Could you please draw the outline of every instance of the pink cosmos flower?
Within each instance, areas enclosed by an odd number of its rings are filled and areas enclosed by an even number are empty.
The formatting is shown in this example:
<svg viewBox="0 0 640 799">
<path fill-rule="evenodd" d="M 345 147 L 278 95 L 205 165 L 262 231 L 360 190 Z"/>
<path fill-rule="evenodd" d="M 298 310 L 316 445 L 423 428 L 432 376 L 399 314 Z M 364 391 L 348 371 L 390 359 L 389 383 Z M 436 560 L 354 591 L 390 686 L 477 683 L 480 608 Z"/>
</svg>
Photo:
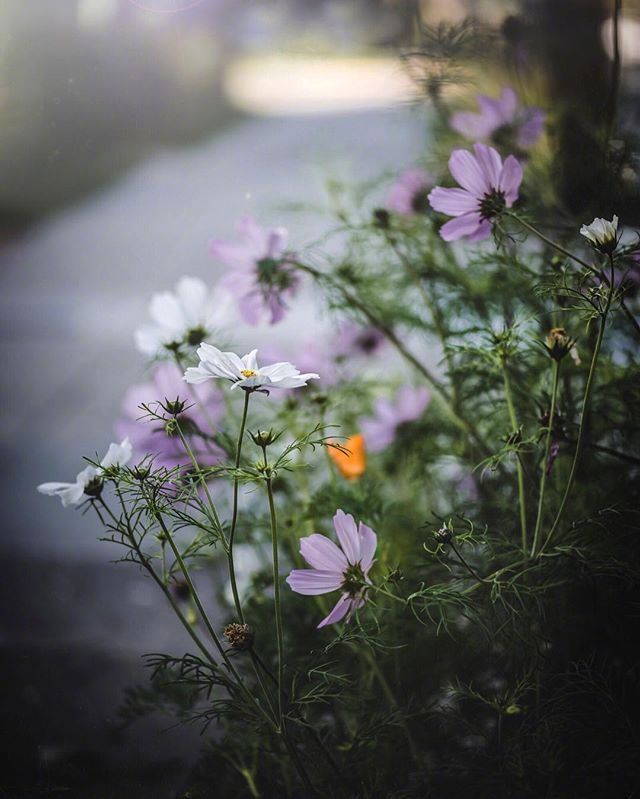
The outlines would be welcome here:
<svg viewBox="0 0 640 799">
<path fill-rule="evenodd" d="M 455 217 L 440 228 L 440 235 L 446 241 L 452 241 L 466 236 L 471 242 L 487 238 L 491 232 L 491 220 L 506 208 L 510 208 L 518 197 L 518 191 L 523 175 L 522 166 L 513 155 L 509 155 L 504 161 L 495 149 L 477 142 L 473 147 L 474 153 L 460 149 L 452 151 L 449 161 L 449 170 L 462 188 L 451 188 L 435 187 L 430 193 L 428 199 L 433 209 Z"/>
<path fill-rule="evenodd" d="M 286 252 L 287 231 L 283 228 L 265 229 L 259 226 L 251 216 L 245 216 L 235 225 L 241 241 L 236 243 L 215 239 L 210 244 L 209 253 L 230 268 L 220 282 L 220 286 L 237 298 L 240 315 L 250 325 L 257 325 L 266 317 L 271 325 L 281 321 L 287 309 L 286 300 L 294 296 L 300 283 Z"/>
<path fill-rule="evenodd" d="M 387 209 L 402 215 L 413 215 L 427 210 L 427 193 L 434 183 L 433 179 L 424 169 L 414 168 L 401 173 L 391 188 L 387 200 Z"/>
<path fill-rule="evenodd" d="M 155 367 L 150 382 L 130 386 L 122 401 L 122 416 L 114 426 L 119 435 L 129 437 L 139 461 L 147 455 L 153 456 L 155 466 L 171 469 L 177 466 L 191 467 L 191 462 L 178 435 L 168 435 L 162 421 L 143 418 L 145 412 L 139 407 L 142 402 L 155 410 L 157 402 L 174 401 L 177 397 L 187 401 L 187 409 L 177 418 L 201 466 L 216 465 L 224 456 L 224 451 L 212 440 L 213 434 L 210 425 L 219 422 L 224 413 L 224 403 L 220 392 L 211 386 L 202 386 L 198 395 L 204 407 L 204 412 L 194 398 L 193 389 L 182 380 L 182 372 L 175 363 L 165 362 Z"/>
<path fill-rule="evenodd" d="M 543 131 L 545 116 L 544 112 L 536 107 L 520 107 L 516 93 L 511 87 L 505 87 L 497 99 L 482 95 L 477 96 L 480 113 L 461 111 L 451 115 L 450 124 L 455 131 L 472 140 L 497 140 L 504 131 L 513 131 L 515 144 L 523 148 L 531 147 L 537 140 Z"/>
<path fill-rule="evenodd" d="M 337 509 L 333 522 L 340 547 L 324 535 L 316 534 L 302 538 L 300 542 L 300 552 L 312 569 L 293 569 L 286 579 L 292 590 L 303 595 L 318 595 L 339 590 L 343 593 L 332 611 L 318 624 L 318 628 L 338 622 L 346 616 L 348 622 L 354 612 L 365 604 L 364 593 L 369 580 L 367 575 L 373 564 L 377 541 L 376 533 L 361 522 L 357 526 L 353 517 Z"/>
<path fill-rule="evenodd" d="M 364 436 L 366 447 L 369 452 L 378 452 L 383 450 L 393 441 L 400 426 L 419 419 L 422 415 L 430 400 L 430 392 L 423 387 L 417 389 L 410 386 L 403 386 L 398 392 L 393 401 L 385 397 L 379 397 L 374 404 L 374 416 L 360 419 L 359 428 Z"/>
<path fill-rule="evenodd" d="M 338 329 L 333 344 L 333 349 L 336 359 L 340 361 L 356 356 L 371 356 L 376 354 L 386 346 L 387 340 L 382 332 L 377 328 L 371 325 L 365 326 L 349 321 L 344 321 Z"/>
</svg>

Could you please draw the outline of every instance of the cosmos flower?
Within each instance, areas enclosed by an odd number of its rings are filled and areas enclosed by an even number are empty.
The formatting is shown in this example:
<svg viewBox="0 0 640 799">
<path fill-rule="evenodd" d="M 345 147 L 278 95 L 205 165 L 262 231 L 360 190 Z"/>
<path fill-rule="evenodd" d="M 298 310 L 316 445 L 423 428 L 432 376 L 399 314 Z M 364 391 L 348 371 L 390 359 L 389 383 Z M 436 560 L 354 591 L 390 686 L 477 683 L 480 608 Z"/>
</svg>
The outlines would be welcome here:
<svg viewBox="0 0 640 799">
<path fill-rule="evenodd" d="M 222 278 L 220 285 L 236 298 L 241 317 L 250 325 L 258 325 L 265 317 L 273 325 L 282 320 L 287 309 L 286 301 L 294 296 L 299 286 L 299 279 L 285 250 L 288 233 L 284 228 L 265 229 L 259 226 L 251 216 L 244 216 L 237 224 L 236 228 L 241 240 L 239 244 L 218 239 L 211 241 L 209 249 L 210 253 L 230 269 Z"/>
<path fill-rule="evenodd" d="M 132 445 L 127 437 L 120 444 L 111 443 L 107 452 L 97 467 L 89 465 L 78 474 L 74 483 L 52 482 L 40 484 L 37 489 L 40 493 L 50 496 L 58 496 L 61 500 L 63 506 L 76 505 L 85 500 L 99 496 L 102 488 L 102 477 L 106 469 L 126 465 L 132 456 Z"/>
<path fill-rule="evenodd" d="M 216 425 L 225 413 L 222 393 L 210 385 L 204 386 L 198 393 L 198 403 L 189 386 L 185 385 L 182 373 L 175 363 L 165 362 L 157 365 L 153 371 L 149 382 L 133 385 L 127 390 L 122 403 L 122 415 L 114 427 L 119 436 L 128 435 L 137 457 L 153 456 L 154 465 L 171 469 L 177 466 L 191 467 L 191 461 L 178 435 L 167 432 L 166 426 L 161 420 L 145 418 L 145 412 L 139 407 L 144 404 L 152 408 L 166 399 L 174 401 L 178 398 L 187 402 L 185 411 L 179 415 L 180 428 L 189 442 L 191 448 L 201 466 L 213 466 L 225 455 L 223 451 L 213 440 L 212 424 Z"/>
<path fill-rule="evenodd" d="M 359 433 L 352 436 L 343 442 L 328 442 L 327 449 L 330 458 L 342 476 L 346 479 L 355 481 L 364 474 L 366 467 L 366 457 L 365 442 L 363 434 Z M 340 448 L 331 445 L 333 444 L 339 444 Z"/>
<path fill-rule="evenodd" d="M 412 215 L 425 212 L 428 208 L 427 195 L 434 182 L 430 175 L 424 169 L 416 168 L 402 172 L 390 189 L 387 201 L 387 208 L 401 215 Z"/>
<path fill-rule="evenodd" d="M 289 362 L 279 362 L 261 368 L 257 362 L 257 348 L 241 358 L 232 352 L 223 352 L 211 345 L 203 343 L 196 351 L 200 360 L 198 367 L 191 367 L 186 370 L 184 377 L 187 383 L 198 384 L 214 378 L 228 379 L 232 384 L 231 389 L 238 387 L 252 391 L 262 388 L 296 388 L 305 386 L 310 379 L 318 379 L 319 375 L 315 373 L 302 373 Z"/>
<path fill-rule="evenodd" d="M 482 95 L 477 96 L 480 113 L 461 111 L 451 115 L 450 124 L 454 130 L 472 141 L 500 141 L 506 133 L 512 135 L 511 142 L 521 148 L 531 147 L 541 135 L 544 128 L 545 115 L 543 111 L 536 107 L 520 107 L 516 93 L 511 87 L 505 87 L 497 99 Z"/>
<path fill-rule="evenodd" d="M 596 250 L 604 254 L 613 252 L 616 248 L 618 241 L 618 218 L 615 214 L 612 220 L 608 221 L 602 218 L 594 218 L 593 222 L 589 225 L 581 225 L 580 234 L 586 238 Z"/>
<path fill-rule="evenodd" d="M 393 401 L 385 397 L 378 397 L 374 404 L 374 412 L 373 416 L 361 419 L 359 424 L 363 435 L 367 450 L 371 452 L 378 452 L 384 449 L 393 441 L 400 426 L 419 419 L 422 415 L 430 400 L 429 391 L 423 387 L 417 389 L 410 386 L 403 386 L 398 392 Z"/>
<path fill-rule="evenodd" d="M 362 522 L 357 525 L 353 517 L 338 509 L 332 521 L 340 546 L 324 535 L 313 534 L 300 540 L 300 552 L 311 569 L 293 569 L 287 578 L 287 582 L 293 591 L 305 595 L 318 595 L 340 590 L 341 596 L 331 613 L 318 624 L 318 628 L 338 622 L 346 616 L 348 621 L 354 612 L 364 605 L 366 585 L 370 583 L 368 574 L 373 564 L 377 541 L 376 533 Z"/>
<path fill-rule="evenodd" d="M 184 344 L 195 346 L 208 336 L 216 326 L 220 326 L 224 320 L 219 310 L 224 306 L 217 292 L 211 292 L 202 280 L 192 277 L 182 277 L 175 286 L 174 292 L 165 292 L 154 294 L 148 307 L 152 322 L 142 325 L 135 333 L 135 340 L 138 350 L 144 354 L 153 357 L 177 350 Z"/>
<path fill-rule="evenodd" d="M 379 329 L 371 325 L 364 326 L 350 321 L 344 321 L 338 329 L 333 346 L 336 360 L 340 361 L 355 356 L 372 356 L 381 351 L 387 343 L 385 336 Z"/>
<path fill-rule="evenodd" d="M 436 187 L 429 194 L 429 201 L 434 210 L 455 217 L 440 228 L 440 235 L 446 242 L 466 237 L 472 242 L 489 237 L 492 228 L 491 221 L 506 208 L 510 208 L 518 197 L 518 191 L 523 175 L 522 166 L 514 156 L 510 155 L 504 161 L 495 149 L 482 144 L 473 144 L 474 153 L 464 150 L 453 150 L 449 160 L 449 170 L 462 188 L 450 188 Z"/>
</svg>

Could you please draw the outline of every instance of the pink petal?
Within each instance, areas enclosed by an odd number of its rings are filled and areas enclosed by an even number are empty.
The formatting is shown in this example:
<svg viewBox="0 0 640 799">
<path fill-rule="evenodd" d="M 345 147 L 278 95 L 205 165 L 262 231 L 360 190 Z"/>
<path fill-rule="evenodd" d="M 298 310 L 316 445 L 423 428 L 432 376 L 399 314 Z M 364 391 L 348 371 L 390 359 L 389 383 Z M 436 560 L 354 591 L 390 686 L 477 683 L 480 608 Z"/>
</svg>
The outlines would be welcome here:
<svg viewBox="0 0 640 799">
<path fill-rule="evenodd" d="M 480 114 L 462 111 L 454 113 L 450 119 L 450 125 L 452 129 L 469 139 L 473 140 L 484 139 L 491 133 L 491 124 Z"/>
<path fill-rule="evenodd" d="M 330 624 L 334 624 L 344 618 L 345 615 L 351 611 L 353 602 L 348 594 L 343 594 L 340 598 L 332 610 L 317 626 L 318 629 Z"/>
<path fill-rule="evenodd" d="M 452 152 L 449 161 L 449 170 L 453 176 L 462 187 L 480 199 L 491 190 L 485 174 L 480 165 L 474 156 L 466 150 L 459 149 Z"/>
<path fill-rule="evenodd" d="M 479 212 L 472 212 L 451 220 L 440 228 L 440 235 L 446 241 L 453 241 L 466 236 L 471 236 L 477 233 L 482 224 Z"/>
<path fill-rule="evenodd" d="M 364 523 L 360 522 L 359 529 L 361 556 L 360 562 L 365 576 L 370 568 L 373 562 L 373 558 L 377 545 L 377 537 L 375 532 Z"/>
<path fill-rule="evenodd" d="M 272 229 L 268 232 L 267 245 L 265 256 L 277 260 L 282 256 L 285 248 L 288 236 L 288 231 L 282 227 Z"/>
<path fill-rule="evenodd" d="M 500 175 L 499 183 L 499 187 L 504 193 L 507 206 L 509 207 L 518 199 L 518 189 L 523 177 L 523 170 L 519 161 L 513 155 L 509 155 L 506 159 Z"/>
<path fill-rule="evenodd" d="M 310 566 L 316 569 L 332 571 L 343 573 L 347 569 L 348 565 L 347 559 L 341 549 L 332 541 L 324 535 L 317 534 L 313 534 L 307 537 L 301 538 L 300 543 L 300 553 Z"/>
<path fill-rule="evenodd" d="M 338 509 L 333 519 L 333 524 L 341 546 L 350 564 L 357 564 L 360 559 L 360 539 L 354 517 Z"/>
<path fill-rule="evenodd" d="M 489 220 L 483 219 L 475 232 L 469 235 L 466 239 L 470 242 L 473 242 L 483 240 L 490 236 L 492 231 L 492 225 Z"/>
<path fill-rule="evenodd" d="M 428 198 L 432 208 L 437 211 L 452 216 L 458 216 L 478 209 L 478 198 L 469 192 L 463 189 L 436 187 L 429 193 Z"/>
<path fill-rule="evenodd" d="M 251 251 L 244 245 L 226 241 L 221 239 L 214 239 L 209 244 L 209 254 L 216 259 L 227 266 L 236 269 L 249 269 L 253 266 L 254 261 Z"/>
<path fill-rule="evenodd" d="M 295 569 L 287 576 L 286 581 L 293 591 L 305 595 L 317 595 L 327 593 L 339 589 L 343 581 L 343 577 L 342 573 L 331 571 L 311 569 Z"/>
<path fill-rule="evenodd" d="M 488 184 L 493 188 L 497 188 L 499 183 L 500 176 L 502 169 L 502 160 L 496 149 L 483 144 L 477 143 L 473 145 L 476 157 L 487 179 Z"/>
<path fill-rule="evenodd" d="M 531 108 L 527 110 L 527 114 L 519 128 L 517 142 L 520 147 L 530 147 L 535 143 L 542 133 L 544 128 L 545 114 L 540 108 Z"/>
<path fill-rule="evenodd" d="M 518 98 L 516 93 L 512 87 L 505 87 L 502 91 L 501 95 L 498 101 L 502 123 L 513 123 L 518 107 Z"/>
</svg>

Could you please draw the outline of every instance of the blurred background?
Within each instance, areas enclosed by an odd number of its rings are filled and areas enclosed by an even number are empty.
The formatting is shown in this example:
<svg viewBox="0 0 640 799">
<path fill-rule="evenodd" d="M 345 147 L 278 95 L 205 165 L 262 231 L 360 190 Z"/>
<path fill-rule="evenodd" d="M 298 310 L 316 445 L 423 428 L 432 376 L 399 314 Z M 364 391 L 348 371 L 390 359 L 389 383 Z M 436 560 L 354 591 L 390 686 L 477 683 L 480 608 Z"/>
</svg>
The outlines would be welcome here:
<svg viewBox="0 0 640 799">
<path fill-rule="evenodd" d="M 0 771 L 0 796 L 169 797 L 180 795 L 202 743 L 195 728 L 175 728 L 171 719 L 152 717 L 119 733 L 117 709 L 127 688 L 147 680 L 140 656 L 149 651 L 182 652 L 188 645 L 151 584 L 130 565 L 112 566 L 113 551 L 97 540 L 97 522 L 35 493 L 35 485 L 46 480 L 71 480 L 80 469 L 82 455 L 106 450 L 126 387 L 144 377 L 144 362 L 133 346 L 132 331 L 145 318 L 149 297 L 188 273 L 214 283 L 220 268 L 206 254 L 212 236 L 232 238 L 235 219 L 249 211 L 263 223 L 288 226 L 294 248 L 325 231 L 327 220 L 311 212 L 293 214 L 287 203 L 326 204 L 325 179 L 364 180 L 413 166 L 426 149 L 431 114 L 399 56 L 414 46 L 417 23 L 460 22 L 471 14 L 494 32 L 512 64 L 527 58 L 549 101 L 565 99 L 567 111 L 553 132 L 564 144 L 558 190 L 570 205 L 587 204 L 596 177 L 588 167 L 588 149 L 573 147 L 582 120 L 605 114 L 612 63 L 611 2 L 588 0 L 137 0 L 1 0 L 0 9 L 0 292 L 5 411 L 0 419 L 3 508 L 0 649 L 4 763 Z M 618 109 L 618 124 L 637 131 L 640 22 L 637 4 L 625 3 L 619 33 L 624 99 Z M 465 88 L 487 89 L 480 69 Z M 638 218 L 637 196 L 626 210 Z"/>
</svg>

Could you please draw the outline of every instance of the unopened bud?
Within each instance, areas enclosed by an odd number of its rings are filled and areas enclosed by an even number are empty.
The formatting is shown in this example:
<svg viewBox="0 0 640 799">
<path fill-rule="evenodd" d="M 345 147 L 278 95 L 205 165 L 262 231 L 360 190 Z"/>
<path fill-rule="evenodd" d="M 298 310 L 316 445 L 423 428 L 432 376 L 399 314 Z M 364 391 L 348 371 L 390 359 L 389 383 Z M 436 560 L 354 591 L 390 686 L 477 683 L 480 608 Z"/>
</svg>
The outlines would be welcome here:
<svg viewBox="0 0 640 799">
<path fill-rule="evenodd" d="M 434 533 L 434 538 L 438 544 L 447 544 L 451 541 L 453 534 L 451 527 L 447 524 L 444 524 L 439 530 Z"/>
<path fill-rule="evenodd" d="M 273 434 L 272 430 L 264 431 L 258 431 L 254 433 L 251 433 L 251 437 L 255 444 L 260 447 L 266 447 L 270 445 L 275 441 L 277 437 Z"/>
<path fill-rule="evenodd" d="M 160 404 L 165 411 L 173 416 L 177 416 L 182 413 L 184 409 L 186 404 L 186 400 L 180 400 L 178 396 L 175 400 L 169 400 L 165 397 L 165 402 Z"/>
<path fill-rule="evenodd" d="M 546 336 L 545 347 L 551 358 L 559 362 L 574 348 L 575 341 L 571 339 L 564 328 L 559 327 L 557 328 L 552 328 Z"/>
</svg>

